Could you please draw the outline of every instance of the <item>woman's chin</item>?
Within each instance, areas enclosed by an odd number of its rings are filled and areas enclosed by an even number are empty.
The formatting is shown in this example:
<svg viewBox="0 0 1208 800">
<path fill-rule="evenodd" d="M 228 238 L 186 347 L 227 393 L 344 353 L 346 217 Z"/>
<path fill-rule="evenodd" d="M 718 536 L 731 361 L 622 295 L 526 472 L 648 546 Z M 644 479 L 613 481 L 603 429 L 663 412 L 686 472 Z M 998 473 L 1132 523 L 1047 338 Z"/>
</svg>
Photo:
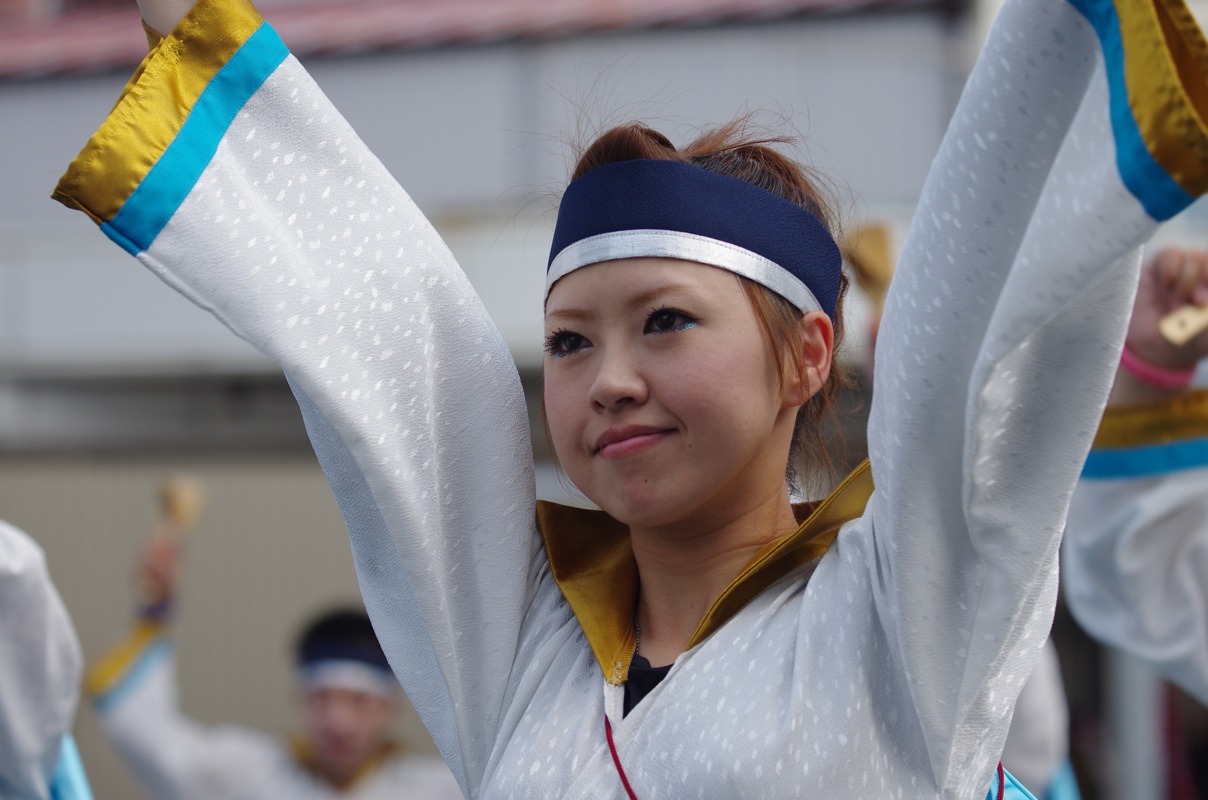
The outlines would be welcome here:
<svg viewBox="0 0 1208 800">
<path fill-rule="evenodd" d="M 630 527 L 651 528 L 672 526 L 689 517 L 700 507 L 699 498 L 710 495 L 711 491 L 698 480 L 664 464 L 660 464 L 652 468 L 622 472 L 614 471 L 607 475 L 595 474 L 584 475 L 582 484 L 576 483 L 585 496 L 615 520 Z"/>
<path fill-rule="evenodd" d="M 671 526 L 681 521 L 689 515 L 691 510 L 679 507 L 681 504 L 670 502 L 668 493 L 652 490 L 622 495 L 614 495 L 597 502 L 601 509 L 614 519 L 632 528 L 657 528 Z"/>
</svg>

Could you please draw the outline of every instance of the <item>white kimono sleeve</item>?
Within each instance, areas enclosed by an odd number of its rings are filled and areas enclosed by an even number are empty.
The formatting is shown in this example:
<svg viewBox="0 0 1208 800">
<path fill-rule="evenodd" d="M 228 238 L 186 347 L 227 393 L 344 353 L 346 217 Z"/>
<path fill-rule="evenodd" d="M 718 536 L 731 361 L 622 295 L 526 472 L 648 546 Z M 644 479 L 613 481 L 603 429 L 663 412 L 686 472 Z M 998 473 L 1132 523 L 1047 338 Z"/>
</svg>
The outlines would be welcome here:
<svg viewBox="0 0 1208 800">
<path fill-rule="evenodd" d="M 1208 142 L 1187 97 L 1205 80 L 1202 60 L 1183 74 L 1172 69 L 1165 29 L 1188 52 L 1207 54 L 1202 35 L 1184 7 L 1171 1 L 1124 7 L 1096 0 L 1006 3 L 957 108 L 926 184 L 889 296 L 878 340 L 868 447 L 876 490 L 850 544 L 870 541 L 869 579 L 889 649 L 901 663 L 901 691 L 913 697 L 920 739 L 929 753 L 937 784 L 955 797 L 973 797 L 1002 750 L 1005 728 L 986 724 L 1007 718 L 1049 632 L 1057 588 L 1057 554 L 1067 508 L 1113 379 L 1136 285 L 1140 246 L 1158 225 L 1206 190 L 1203 150 L 1176 169 L 1170 154 Z M 1184 99 L 1185 128 L 1166 112 L 1159 97 Z M 1152 87 L 1127 72 L 1141 56 L 1158 56 L 1145 68 Z"/>
<path fill-rule="evenodd" d="M 477 793 L 494 741 L 539 558 L 529 425 L 519 378 L 500 335 L 437 233 L 248 3 L 202 1 L 148 57 L 109 117 L 66 174 L 55 196 L 100 221 L 105 232 L 155 273 L 281 364 L 299 401 L 309 433 L 351 533 L 354 560 L 366 607 L 393 669 L 467 795 Z"/>
<path fill-rule="evenodd" d="M 1074 498 L 1063 548 L 1064 596 L 1075 618 L 1092 636 L 1156 666 L 1169 679 L 1208 705 L 1208 391 L 1201 390 L 1166 405 L 1108 410 Z"/>
<path fill-rule="evenodd" d="M 1057 650 L 1050 639 L 1046 644 L 1035 668 L 1021 692 L 1014 710 L 1010 728 L 1001 759 L 1004 766 L 1024 785 L 1042 797 L 1047 796 L 1047 790 L 1069 759 L 1069 708 L 1061 673 Z"/>
<path fill-rule="evenodd" d="M 69 616 L 49 577 L 43 552 L 25 533 L 6 523 L 0 522 L 0 796 L 34 800 L 46 800 L 50 795 L 55 772 L 74 721 L 83 664 L 80 647 Z"/>
</svg>

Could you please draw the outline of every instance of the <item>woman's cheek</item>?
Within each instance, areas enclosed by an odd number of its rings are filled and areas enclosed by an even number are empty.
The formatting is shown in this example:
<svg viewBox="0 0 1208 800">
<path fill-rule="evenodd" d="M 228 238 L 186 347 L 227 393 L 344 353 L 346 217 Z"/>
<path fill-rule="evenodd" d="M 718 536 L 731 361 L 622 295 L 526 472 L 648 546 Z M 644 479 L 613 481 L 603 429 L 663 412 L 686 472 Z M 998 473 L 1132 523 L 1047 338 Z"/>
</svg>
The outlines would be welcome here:
<svg viewBox="0 0 1208 800">
<path fill-rule="evenodd" d="M 552 386 L 547 380 L 544 400 L 547 426 L 551 440 L 550 444 L 560 462 L 565 465 L 568 459 L 574 459 L 573 435 L 574 427 L 567 398 L 567 392 L 555 382 Z"/>
</svg>

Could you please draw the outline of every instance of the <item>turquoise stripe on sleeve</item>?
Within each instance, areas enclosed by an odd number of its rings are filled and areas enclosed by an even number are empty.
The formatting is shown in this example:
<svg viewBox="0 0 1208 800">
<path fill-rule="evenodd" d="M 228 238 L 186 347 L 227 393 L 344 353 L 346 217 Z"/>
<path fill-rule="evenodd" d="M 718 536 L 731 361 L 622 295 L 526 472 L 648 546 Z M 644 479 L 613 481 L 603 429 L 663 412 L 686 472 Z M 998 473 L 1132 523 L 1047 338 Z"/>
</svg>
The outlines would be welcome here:
<svg viewBox="0 0 1208 800">
<path fill-rule="evenodd" d="M 172 645 L 169 641 L 161 640 L 155 642 L 146 648 L 117 684 L 104 694 L 95 698 L 93 704 L 98 711 L 103 713 L 120 704 L 123 698 L 136 687 L 165 659 L 172 653 Z"/>
<path fill-rule="evenodd" d="M 1043 800 L 1082 800 L 1076 777 L 1070 760 L 1067 758 L 1057 770 L 1047 791 L 1044 795 Z"/>
<path fill-rule="evenodd" d="M 1117 163 L 1123 183 L 1139 201 L 1150 216 L 1159 221 L 1171 218 L 1192 203 L 1195 199 L 1179 185 L 1153 157 L 1145 144 L 1130 107 L 1124 64 L 1125 55 L 1116 8 L 1112 0 L 1070 0 L 1071 4 L 1090 21 L 1100 41 L 1110 93 L 1110 113 L 1117 154 Z"/>
<path fill-rule="evenodd" d="M 1036 800 L 1035 796 L 1027 789 L 1008 771 L 1004 771 L 1005 785 L 1003 800 Z"/>
<path fill-rule="evenodd" d="M 50 800 L 94 800 L 75 741 L 71 735 L 65 735 L 61 743 L 60 754 L 50 788 Z"/>
<path fill-rule="evenodd" d="M 1208 437 L 1171 443 L 1133 448 L 1092 449 L 1084 466 L 1082 477 L 1088 479 L 1113 479 L 1149 477 L 1204 467 L 1208 467 Z"/>
<path fill-rule="evenodd" d="M 249 99 L 288 56 L 288 50 L 270 25 L 263 23 L 211 80 L 199 97 L 176 137 L 112 220 L 101 226 L 102 231 L 126 251 L 135 255 L 147 249 L 179 207 L 211 160 L 228 128 Z"/>
<path fill-rule="evenodd" d="M 1009 771 L 1003 770 L 1003 785 L 1004 792 L 1002 796 L 1003 800 L 1036 800 L 1035 796 L 1019 783 Z M 997 800 L 999 784 L 998 776 L 995 774 L 985 800 Z"/>
</svg>

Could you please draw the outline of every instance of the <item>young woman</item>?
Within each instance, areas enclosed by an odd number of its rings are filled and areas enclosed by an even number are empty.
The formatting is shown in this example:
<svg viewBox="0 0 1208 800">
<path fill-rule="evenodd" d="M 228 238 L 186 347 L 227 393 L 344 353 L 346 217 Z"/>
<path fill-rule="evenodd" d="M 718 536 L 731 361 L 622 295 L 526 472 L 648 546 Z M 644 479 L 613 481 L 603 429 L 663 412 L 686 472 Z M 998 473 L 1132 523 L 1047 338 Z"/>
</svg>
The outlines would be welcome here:
<svg viewBox="0 0 1208 800">
<path fill-rule="evenodd" d="M 1136 277 L 1135 249 L 1161 217 L 1208 189 L 1208 164 L 1169 156 L 1208 143 L 1202 125 L 1158 124 L 1159 159 L 1115 165 L 1108 88 L 1097 39 L 1119 22 L 1108 3 L 1085 8 L 1029 0 L 1007 7 L 934 165 L 880 330 L 870 461 L 816 507 L 793 510 L 784 479 L 798 419 L 809 434 L 830 374 L 841 276 L 833 237 L 801 174 L 761 148 L 702 143 L 680 152 L 656 134 L 632 128 L 593 148 L 562 202 L 547 279 L 546 413 L 565 470 L 603 510 L 593 513 L 534 503 L 529 430 L 518 379 L 497 332 L 432 228 L 248 5 L 202 0 L 183 18 L 150 0 L 142 13 L 163 38 L 55 193 L 174 286 L 282 363 L 348 524 L 365 601 L 390 662 L 468 797 L 700 797 L 971 798 L 1006 789 L 995 774 L 1013 703 L 1048 631 L 1056 585 L 1056 553 L 1068 499 L 1109 386 Z M 1123 27 L 1151 50 L 1207 55 L 1195 24 L 1181 11 L 1166 28 L 1140 14 Z M 1162 111 L 1198 119 L 1182 86 L 1205 61 L 1155 71 Z M 1157 101 L 1124 97 L 1148 115 Z M 635 654 L 651 665 L 638 687 Z"/>
</svg>

